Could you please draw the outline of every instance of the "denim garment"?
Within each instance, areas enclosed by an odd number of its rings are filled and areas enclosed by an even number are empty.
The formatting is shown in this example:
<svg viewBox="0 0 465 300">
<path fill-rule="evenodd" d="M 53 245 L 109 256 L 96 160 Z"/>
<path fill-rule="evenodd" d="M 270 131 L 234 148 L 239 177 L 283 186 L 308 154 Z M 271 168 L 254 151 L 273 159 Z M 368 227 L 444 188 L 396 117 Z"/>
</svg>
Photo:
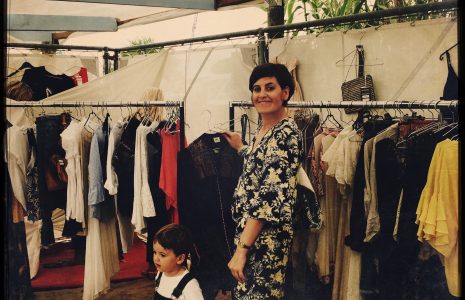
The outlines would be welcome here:
<svg viewBox="0 0 465 300">
<path fill-rule="evenodd" d="M 105 130 L 104 126 L 100 126 L 95 132 L 91 144 L 89 160 L 89 190 L 88 195 L 89 213 L 89 217 L 97 218 L 101 221 L 106 221 L 110 220 L 116 216 L 116 209 L 114 197 L 108 193 L 104 186 L 106 172 L 106 156 L 108 137 L 108 130 Z"/>
</svg>

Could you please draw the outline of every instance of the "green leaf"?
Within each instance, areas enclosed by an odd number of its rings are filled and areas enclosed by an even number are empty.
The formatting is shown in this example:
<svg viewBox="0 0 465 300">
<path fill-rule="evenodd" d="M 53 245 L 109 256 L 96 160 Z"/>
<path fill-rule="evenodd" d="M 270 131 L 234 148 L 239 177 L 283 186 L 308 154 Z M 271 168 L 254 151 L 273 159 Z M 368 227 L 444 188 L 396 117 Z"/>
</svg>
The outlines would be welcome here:
<svg viewBox="0 0 465 300">
<path fill-rule="evenodd" d="M 291 0 L 286 3 L 287 8 L 287 12 L 288 16 L 291 16 L 293 7 L 295 3 L 295 0 Z"/>
</svg>

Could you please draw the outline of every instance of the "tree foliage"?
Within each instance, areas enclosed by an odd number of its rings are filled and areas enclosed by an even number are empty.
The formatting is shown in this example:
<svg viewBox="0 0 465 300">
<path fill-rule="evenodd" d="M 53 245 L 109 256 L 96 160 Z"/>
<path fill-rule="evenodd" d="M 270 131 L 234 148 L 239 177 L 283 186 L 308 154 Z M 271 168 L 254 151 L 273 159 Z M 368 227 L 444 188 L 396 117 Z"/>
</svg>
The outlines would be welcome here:
<svg viewBox="0 0 465 300">
<path fill-rule="evenodd" d="M 122 52 L 122 56 L 131 56 L 149 54 L 158 53 L 162 48 L 158 47 L 154 47 L 156 48 L 151 48 L 134 50 L 126 51 Z M 149 37 L 144 37 L 142 38 L 138 38 L 134 40 L 129 40 L 130 46 L 140 46 L 145 45 L 152 44 L 156 43 Z"/>
</svg>

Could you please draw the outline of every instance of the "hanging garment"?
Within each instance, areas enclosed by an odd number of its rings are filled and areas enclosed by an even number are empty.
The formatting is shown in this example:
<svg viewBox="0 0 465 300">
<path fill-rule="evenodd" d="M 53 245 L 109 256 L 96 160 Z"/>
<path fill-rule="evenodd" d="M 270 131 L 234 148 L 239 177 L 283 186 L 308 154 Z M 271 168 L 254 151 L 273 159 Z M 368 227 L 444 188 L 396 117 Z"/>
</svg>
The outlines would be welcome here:
<svg viewBox="0 0 465 300">
<path fill-rule="evenodd" d="M 355 168 L 346 169 L 347 165 L 352 165 L 352 162 L 346 162 L 345 159 L 352 160 L 357 156 L 360 145 L 356 132 L 351 126 L 347 126 L 338 135 L 329 148 L 322 157 L 323 162 L 326 162 L 327 168 L 326 173 L 327 181 L 334 180 L 333 190 L 338 200 L 337 205 L 339 205 L 339 218 L 337 226 L 337 235 L 335 260 L 334 281 L 332 293 L 332 299 L 361 299 L 359 286 L 360 276 L 361 255 L 348 247 L 344 246 L 345 237 L 349 234 L 350 226 L 349 220 L 352 203 L 352 188 L 347 184 L 354 175 Z M 345 141 L 350 139 L 350 143 Z"/>
<path fill-rule="evenodd" d="M 102 126 L 96 129 L 91 143 L 89 161 L 89 191 L 88 195 L 89 213 L 89 218 L 95 218 L 101 221 L 106 221 L 113 220 L 116 214 L 115 200 L 108 192 L 103 185 L 106 179 L 106 163 L 108 144 L 108 131 L 109 133 L 108 123 L 104 123 Z"/>
<path fill-rule="evenodd" d="M 127 124 L 127 121 L 117 121 L 111 129 L 108 140 L 107 163 L 106 167 L 107 177 L 104 186 L 108 191 L 108 193 L 114 197 L 117 205 L 117 219 L 119 234 L 120 234 L 119 239 L 121 242 L 121 249 L 123 253 L 127 253 L 132 247 L 134 239 L 134 229 L 131 223 L 131 217 L 123 214 L 118 206 L 118 178 L 115 170 L 112 164 L 112 159 L 116 148 L 120 141 L 125 128 Z"/>
<path fill-rule="evenodd" d="M 88 78 L 87 69 L 83 67 L 81 67 L 79 71 L 77 73 L 70 76 L 73 81 L 75 86 L 78 86 L 88 82 Z"/>
<path fill-rule="evenodd" d="M 133 176 L 134 186 L 133 213 L 131 221 L 135 228 L 135 231 L 141 233 L 145 226 L 144 221 L 144 217 L 152 217 L 156 216 L 156 212 L 152 195 L 149 187 L 148 168 L 147 137 L 148 134 L 156 129 L 158 122 L 153 122 L 151 125 L 147 126 L 140 124 L 136 131 L 135 153 L 134 172 Z"/>
<path fill-rule="evenodd" d="M 55 208 L 60 208 L 65 209 L 66 203 L 66 185 L 61 186 L 58 190 L 49 190 L 47 186 L 46 175 L 46 169 L 52 167 L 50 160 L 53 155 L 64 158 L 65 152 L 61 145 L 60 135 L 70 122 L 71 118 L 69 114 L 62 114 L 53 116 L 47 115 L 36 118 L 37 140 L 37 163 L 39 175 L 39 196 L 41 207 L 40 206 L 42 220 L 41 237 L 42 241 L 42 245 L 47 246 L 54 243 L 53 225 L 51 220 L 52 212 Z"/>
<path fill-rule="evenodd" d="M 376 142 L 373 152 L 377 154 L 373 157 L 374 164 L 376 169 L 375 173 L 376 187 L 372 190 L 377 202 L 379 221 L 379 230 L 375 238 L 367 244 L 363 254 L 366 255 L 370 252 L 372 262 L 365 260 L 368 263 L 376 266 L 376 272 L 370 276 L 377 276 L 376 280 L 379 292 L 378 299 L 400 299 L 401 297 L 402 273 L 402 260 L 401 258 L 403 254 L 397 246 L 392 234 L 394 228 L 398 203 L 402 187 L 403 173 L 402 157 L 396 147 L 396 141 L 388 138 Z"/>
<path fill-rule="evenodd" d="M 74 219 L 85 227 L 85 222 L 84 207 L 87 202 L 84 202 L 84 195 L 83 184 L 84 178 L 82 174 L 81 161 L 82 139 L 82 133 L 86 120 L 84 119 L 80 122 L 72 120 L 68 127 L 60 134 L 62 142 L 62 146 L 66 153 L 65 157 L 67 161 L 66 170 L 68 176 L 67 193 L 66 216 L 66 220 Z"/>
<path fill-rule="evenodd" d="M 416 222 L 419 226 L 417 234 L 420 241 L 425 240 L 444 257 L 444 264 L 448 288 L 451 294 L 456 297 L 461 297 L 460 283 L 458 235 L 458 220 L 459 202 L 458 191 L 459 187 L 458 178 L 458 164 L 459 145 L 458 141 L 454 141 L 447 139 L 437 144 L 433 156 L 429 169 L 427 182 L 422 192 L 420 201 L 417 208 L 417 217 Z"/>
<path fill-rule="evenodd" d="M 14 196 L 21 205 L 23 210 L 26 211 L 27 207 L 26 201 L 27 197 L 26 182 L 26 169 L 31 155 L 27 133 L 28 129 L 16 126 L 13 125 L 7 129 L 6 133 L 7 137 L 7 144 L 5 144 L 5 148 L 7 157 L 8 171 L 11 181 Z"/>
<path fill-rule="evenodd" d="M 308 154 L 313 143 L 314 133 L 320 122 L 318 114 L 314 114 L 308 115 L 303 109 L 295 112 L 294 116 L 294 120 L 295 120 L 298 127 L 302 132 L 303 136 L 303 150 L 305 154 Z M 302 164 L 305 171 L 308 175 L 310 168 L 310 157 L 306 155 Z"/>
<path fill-rule="evenodd" d="M 107 177 L 104 186 L 108 191 L 110 195 L 116 195 L 118 192 L 118 180 L 117 175 L 114 168 L 112 164 L 112 159 L 116 148 L 120 141 L 126 125 L 128 123 L 124 121 L 119 121 L 111 128 L 108 141 L 107 162 Z"/>
<path fill-rule="evenodd" d="M 402 299 L 423 300 L 431 300 L 435 299 L 440 300 L 455 300 L 460 299 L 451 295 L 448 290 L 444 267 L 438 254 L 428 243 L 421 243 L 421 253 L 416 260 L 406 271 L 405 279 L 402 282 L 401 291 L 402 289 Z"/>
<path fill-rule="evenodd" d="M 59 93 L 75 86 L 73 80 L 68 76 L 64 74 L 59 75 L 55 75 L 50 73 L 46 70 L 44 66 L 38 67 L 33 67 L 25 71 L 21 81 L 27 84 L 32 90 L 32 101 L 36 101 L 41 100 L 45 98 Z"/>
<path fill-rule="evenodd" d="M 165 194 L 159 187 L 160 170 L 162 153 L 162 146 L 159 134 L 155 130 L 147 134 L 147 161 L 151 163 L 148 164 L 148 184 L 152 197 L 154 207 L 157 214 L 153 217 L 143 217 L 147 228 L 147 237 L 146 260 L 149 264 L 153 264 L 153 242 L 155 234 L 160 228 L 169 223 L 169 214 L 166 208 Z"/>
<path fill-rule="evenodd" d="M 110 129 L 108 127 L 107 118 L 103 125 L 95 130 L 90 147 L 88 159 L 88 176 L 89 180 L 88 195 L 89 211 L 87 223 L 87 229 L 85 255 L 84 286 L 83 287 L 83 300 L 92 300 L 97 298 L 99 294 L 104 292 L 110 288 L 110 278 L 119 271 L 119 264 L 118 245 L 116 233 L 115 216 L 115 200 L 103 187 L 106 177 L 105 176 L 108 140 L 106 138 Z M 87 157 L 82 160 L 85 162 Z"/>
<path fill-rule="evenodd" d="M 115 149 L 112 159 L 112 165 L 116 173 L 118 180 L 118 192 L 117 201 L 118 211 L 124 216 L 131 217 L 132 215 L 134 192 L 134 184 L 133 180 L 134 170 L 134 155 L 136 131 L 140 123 L 140 122 L 136 117 L 132 117 L 129 121 L 122 135 L 120 140 Z"/>
<path fill-rule="evenodd" d="M 176 125 L 176 131 L 172 133 L 165 129 L 161 129 L 159 133 L 161 138 L 162 146 L 162 161 L 161 165 L 159 186 L 165 194 L 166 198 L 166 207 L 170 212 L 172 223 L 179 223 L 178 203 L 178 174 L 178 154 L 180 150 L 181 143 L 180 142 L 180 134 L 179 130 L 180 126 L 180 121 L 178 121 Z M 187 145 L 186 141 L 183 142 Z"/>
<path fill-rule="evenodd" d="M 450 54 L 447 50 L 446 54 L 447 62 L 447 66 L 448 72 L 446 82 L 443 89 L 443 96 L 439 98 L 442 100 L 459 100 L 459 80 L 452 66 L 450 56 Z M 452 112 L 447 108 L 440 108 L 440 110 L 442 117 L 447 119 L 452 118 Z"/>
<path fill-rule="evenodd" d="M 194 141 L 181 154 L 182 168 L 179 175 L 181 180 L 178 204 L 181 223 L 189 227 L 193 234 L 194 240 L 200 259 L 198 265 L 193 264 L 193 270 L 200 283 L 205 295 L 214 294 L 220 289 L 227 290 L 232 290 L 234 282 L 227 265 L 232 256 L 234 249 L 233 241 L 235 226 L 231 214 L 232 196 L 242 169 L 242 158 L 229 145 L 221 134 L 204 134 Z"/>
<path fill-rule="evenodd" d="M 376 174 L 376 144 L 381 141 L 385 139 L 392 139 L 397 141 L 398 135 L 398 130 L 399 124 L 395 123 L 368 141 L 365 145 L 371 145 L 372 145 L 371 154 L 371 158 L 369 164 L 368 172 L 369 182 L 369 187 L 370 195 L 365 204 L 368 209 L 367 220 L 367 226 L 366 231 L 365 242 L 370 242 L 378 233 L 380 229 L 380 224 L 378 206 L 378 197 L 377 192 L 378 188 Z M 399 189 L 397 196 L 397 200 L 399 199 L 400 191 Z M 371 144 L 369 144 L 371 140 Z"/>
<path fill-rule="evenodd" d="M 83 291 L 83 300 L 92 300 L 98 298 L 99 294 L 107 291 L 110 287 L 110 278 L 120 270 L 119 265 L 118 249 L 116 233 L 115 218 L 105 221 L 99 221 L 98 219 L 90 217 L 88 220 L 88 232 L 86 238 L 85 263 Z"/>
<path fill-rule="evenodd" d="M 5 185 L 6 189 L 3 193 L 3 203 L 5 203 L 4 208 L 6 211 L 4 215 L 7 229 L 6 230 L 7 237 L 5 245 L 6 247 L 4 256 L 5 260 L 6 273 L 7 275 L 4 280 L 4 296 L 7 299 L 33 299 L 34 297 L 31 287 L 29 266 L 26 241 L 24 222 L 13 223 L 12 209 L 11 205 L 14 193 L 13 192 L 10 179 L 8 172 L 6 172 L 6 181 Z M 7 168 L 6 163 L 2 162 L 3 169 Z"/>
<path fill-rule="evenodd" d="M 29 148 L 31 155 L 26 170 L 26 208 L 28 220 L 33 222 L 40 219 L 40 209 L 39 188 L 39 184 L 37 164 L 37 152 L 36 141 L 33 129 L 28 129 L 27 133 Z"/>
<path fill-rule="evenodd" d="M 321 209 L 322 226 L 317 236 L 317 245 L 314 256 L 319 278 L 324 284 L 329 284 L 329 277 L 334 271 L 334 266 L 336 250 L 337 226 L 339 214 L 339 200 L 335 198 L 335 191 L 334 179 L 325 175 L 326 167 L 321 159 L 333 142 L 335 138 L 333 134 L 327 134 L 327 130 L 315 137 L 314 142 L 311 174 L 314 174 L 314 180 L 319 184 L 319 195 L 318 199 Z"/>
</svg>

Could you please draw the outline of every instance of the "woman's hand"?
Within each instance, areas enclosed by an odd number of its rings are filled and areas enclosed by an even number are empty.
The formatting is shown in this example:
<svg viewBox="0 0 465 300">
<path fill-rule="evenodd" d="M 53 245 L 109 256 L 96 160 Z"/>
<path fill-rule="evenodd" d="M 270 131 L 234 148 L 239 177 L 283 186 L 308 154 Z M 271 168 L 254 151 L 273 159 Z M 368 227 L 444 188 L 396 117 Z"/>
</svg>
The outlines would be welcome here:
<svg viewBox="0 0 465 300">
<path fill-rule="evenodd" d="M 237 248 L 232 258 L 231 259 L 228 264 L 228 268 L 230 269 L 231 273 L 236 280 L 241 283 L 245 282 L 244 268 L 246 261 L 247 257 L 246 256 L 248 250 L 246 249 L 241 248 Z"/>
<path fill-rule="evenodd" d="M 239 133 L 229 131 L 225 131 L 223 134 L 223 135 L 231 147 L 237 151 L 244 145 L 242 142 L 242 141 L 241 137 Z"/>
</svg>

